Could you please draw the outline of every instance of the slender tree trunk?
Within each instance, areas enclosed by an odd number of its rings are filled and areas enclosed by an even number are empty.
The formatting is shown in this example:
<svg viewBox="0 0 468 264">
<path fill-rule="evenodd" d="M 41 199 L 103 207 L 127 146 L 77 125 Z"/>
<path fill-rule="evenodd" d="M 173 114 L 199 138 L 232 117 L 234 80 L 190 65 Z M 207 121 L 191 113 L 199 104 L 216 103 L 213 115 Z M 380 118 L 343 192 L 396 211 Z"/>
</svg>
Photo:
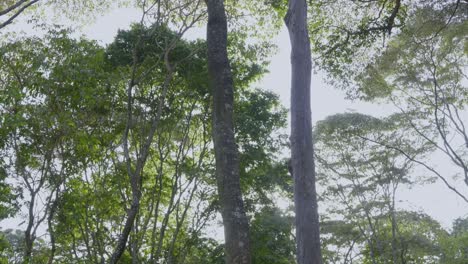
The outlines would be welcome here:
<svg viewBox="0 0 468 264">
<path fill-rule="evenodd" d="M 56 238 L 54 229 L 52 221 L 53 221 L 54 215 L 57 209 L 58 205 L 58 191 L 59 193 L 58 187 L 55 194 L 55 198 L 50 207 L 50 212 L 47 220 L 49 236 L 50 236 L 50 251 L 49 255 L 48 264 L 52 264 L 53 263 L 56 251 Z"/>
<path fill-rule="evenodd" d="M 397 223 L 395 207 L 395 197 L 396 189 L 394 186 L 392 194 L 391 209 L 391 218 L 392 238 L 392 243 L 391 241 L 392 248 L 392 252 L 393 264 L 397 264 L 398 262 L 398 258 L 397 253 L 398 255 L 397 238 Z"/>
<path fill-rule="evenodd" d="M 233 127 L 233 80 L 229 60 L 227 54 L 227 22 L 223 0 L 206 0 L 208 11 L 207 40 L 208 50 L 208 66 L 210 81 L 213 91 L 213 137 L 216 161 L 216 173 L 218 188 L 218 192 L 222 208 L 222 215 L 224 227 L 226 260 L 226 264 L 247 264 L 251 263 L 248 220 L 244 208 L 240 186 L 239 169 L 239 160 L 237 146 L 235 142 Z"/>
<path fill-rule="evenodd" d="M 124 252 L 127 244 L 128 238 L 134 223 L 134 221 L 139 210 L 140 200 L 141 195 L 137 194 L 133 196 L 133 197 L 131 205 L 127 213 L 127 219 L 126 219 L 122 233 L 119 237 L 116 248 L 115 248 L 110 261 L 111 264 L 115 264 L 117 263 Z"/>
<path fill-rule="evenodd" d="M 311 60 L 310 43 L 307 26 L 307 5 L 305 0 L 290 0 L 287 14 L 285 18 L 285 22 L 289 32 L 290 40 L 292 49 L 291 54 L 292 75 L 291 86 L 291 164 L 294 180 L 294 187 L 296 223 L 297 260 L 299 264 L 322 264 L 319 230 L 319 221 L 317 199 L 315 184 L 315 171 L 312 132 L 310 97 L 311 67 Z"/>
<path fill-rule="evenodd" d="M 31 192 L 31 198 L 28 210 L 29 214 L 28 215 L 28 224 L 26 229 L 24 233 L 25 233 L 24 263 L 27 264 L 32 262 L 32 252 L 35 239 L 34 235 L 32 233 L 34 222 L 34 208 L 36 196 L 36 192 L 32 191 Z"/>
</svg>

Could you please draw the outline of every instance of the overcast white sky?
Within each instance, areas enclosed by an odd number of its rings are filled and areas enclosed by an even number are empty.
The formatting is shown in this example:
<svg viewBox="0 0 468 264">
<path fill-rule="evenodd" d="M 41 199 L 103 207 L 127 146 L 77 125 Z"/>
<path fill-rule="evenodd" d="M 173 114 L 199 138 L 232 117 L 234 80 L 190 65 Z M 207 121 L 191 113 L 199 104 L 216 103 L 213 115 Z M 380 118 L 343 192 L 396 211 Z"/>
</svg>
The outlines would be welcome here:
<svg viewBox="0 0 468 264">
<path fill-rule="evenodd" d="M 439 180 L 434 184 L 400 191 L 399 197 L 402 201 L 399 206 L 416 211 L 423 211 L 442 223 L 448 229 L 455 218 L 468 215 L 468 205 L 449 190 Z M 344 93 L 323 83 L 321 75 L 314 75 L 312 82 L 312 117 L 314 122 L 323 119 L 329 115 L 350 111 L 354 111 L 377 116 L 384 116 L 393 111 L 392 107 L 361 102 L 351 102 L 344 99 Z M 290 84 L 290 46 L 287 32 L 284 28 L 274 39 L 279 48 L 279 52 L 272 57 L 269 72 L 257 85 L 257 87 L 273 91 L 280 95 L 281 102 L 288 108 L 290 104 L 289 90 Z M 99 18 L 82 29 L 81 33 L 104 44 L 111 42 L 118 29 L 127 29 L 131 22 L 139 21 L 140 15 L 137 9 L 121 8 L 112 11 Z M 203 30 L 196 30 L 188 33 L 188 38 L 204 37 Z M 16 30 L 32 31 L 22 22 L 10 28 Z M 10 221 L 3 221 L 0 226 L 7 228 L 14 228 L 17 224 Z M 447 162 L 441 159 L 439 167 L 446 171 L 450 170 Z M 466 186 L 458 186 L 466 192 Z"/>
</svg>

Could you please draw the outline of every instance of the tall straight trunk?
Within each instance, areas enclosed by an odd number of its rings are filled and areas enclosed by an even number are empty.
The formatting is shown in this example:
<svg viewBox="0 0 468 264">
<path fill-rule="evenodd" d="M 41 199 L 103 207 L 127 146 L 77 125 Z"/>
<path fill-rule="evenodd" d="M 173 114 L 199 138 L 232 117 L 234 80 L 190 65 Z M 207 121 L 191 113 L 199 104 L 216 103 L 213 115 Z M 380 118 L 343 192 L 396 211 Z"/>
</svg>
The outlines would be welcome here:
<svg viewBox="0 0 468 264">
<path fill-rule="evenodd" d="M 395 207 L 395 199 L 396 187 L 394 186 L 393 188 L 391 206 L 390 205 L 391 213 L 391 218 L 392 238 L 392 243 L 391 241 L 392 248 L 392 252 L 393 264 L 397 264 L 398 262 L 398 257 L 397 255 L 399 250 L 397 244 L 397 223 Z"/>
<path fill-rule="evenodd" d="M 248 221 L 244 209 L 240 186 L 239 167 L 239 158 L 234 136 L 233 125 L 233 80 L 229 60 L 227 54 L 227 22 L 223 0 L 206 0 L 208 11 L 207 40 L 208 50 L 208 67 L 210 79 L 210 84 L 213 90 L 213 137 L 216 161 L 216 173 L 218 189 L 218 193 L 222 208 L 222 215 L 224 227 L 226 260 L 226 264 L 246 264 L 251 263 Z"/>
<path fill-rule="evenodd" d="M 319 230 L 319 223 L 317 199 L 315 184 L 315 175 L 314 154 L 312 138 L 311 110 L 310 101 L 311 61 L 310 43 L 307 26 L 307 5 L 305 0 L 290 0 L 287 14 L 285 18 L 285 23 L 288 28 L 292 50 L 291 55 L 292 76 L 291 83 L 291 150 L 292 154 L 291 159 L 291 167 L 294 179 L 294 188 L 297 253 L 297 260 L 299 264 L 322 264 Z"/>
<path fill-rule="evenodd" d="M 27 264 L 32 262 L 32 254 L 33 246 L 35 241 L 35 237 L 33 233 L 34 221 L 34 208 L 36 196 L 36 192 L 32 191 L 31 192 L 31 198 L 28 210 L 29 214 L 28 215 L 28 224 L 26 229 L 24 233 L 25 233 L 24 263 Z"/>
</svg>

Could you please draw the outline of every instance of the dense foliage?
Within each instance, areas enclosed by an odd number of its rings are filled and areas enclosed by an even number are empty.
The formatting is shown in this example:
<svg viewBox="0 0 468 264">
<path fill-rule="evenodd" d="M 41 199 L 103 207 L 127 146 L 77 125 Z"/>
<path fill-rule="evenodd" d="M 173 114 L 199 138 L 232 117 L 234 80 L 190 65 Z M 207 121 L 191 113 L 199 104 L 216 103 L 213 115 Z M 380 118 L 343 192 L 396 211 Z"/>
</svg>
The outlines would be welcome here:
<svg viewBox="0 0 468 264">
<path fill-rule="evenodd" d="M 141 21 L 119 31 L 111 43 L 103 45 L 63 26 L 40 23 L 41 11 L 51 8 L 79 21 L 111 7 L 110 1 L 12 1 L 0 2 L 0 219 L 1 223 L 17 223 L 17 229 L 0 228 L 0 263 L 107 263 L 116 256 L 120 243 L 125 247 L 118 263 L 224 263 L 225 252 L 220 219 L 221 204 L 216 191 L 215 155 L 212 137 L 212 92 L 209 88 L 206 40 L 188 40 L 183 35 L 192 28 L 204 24 L 206 7 L 201 1 L 136 1 L 143 14 Z M 344 90 L 349 99 L 385 104 L 395 110 L 382 116 L 352 112 L 335 114 L 317 122 L 313 130 L 319 201 L 323 263 L 429 263 L 468 264 L 468 217 L 455 219 L 451 227 L 444 226 L 426 212 L 410 210 L 400 199 L 400 191 L 441 181 L 447 188 L 447 192 L 468 204 L 468 95 L 466 66 L 468 61 L 468 4 L 464 1 L 374 1 L 309 1 L 309 28 L 315 68 L 326 75 L 331 84 Z M 239 152 L 240 185 L 249 222 L 252 263 L 284 264 L 296 262 L 294 208 L 286 206 L 292 201 L 294 177 L 288 167 L 287 109 L 283 107 L 278 96 L 266 89 L 255 88 L 256 83 L 268 72 L 268 60 L 276 48 L 271 41 L 286 13 L 288 1 L 226 1 L 229 22 L 228 49 L 234 84 L 234 133 Z M 29 2 L 34 2 L 29 9 L 21 10 L 18 15 L 33 15 L 37 35 L 6 33 L 3 28 L 11 27 L 10 17 Z"/>
</svg>

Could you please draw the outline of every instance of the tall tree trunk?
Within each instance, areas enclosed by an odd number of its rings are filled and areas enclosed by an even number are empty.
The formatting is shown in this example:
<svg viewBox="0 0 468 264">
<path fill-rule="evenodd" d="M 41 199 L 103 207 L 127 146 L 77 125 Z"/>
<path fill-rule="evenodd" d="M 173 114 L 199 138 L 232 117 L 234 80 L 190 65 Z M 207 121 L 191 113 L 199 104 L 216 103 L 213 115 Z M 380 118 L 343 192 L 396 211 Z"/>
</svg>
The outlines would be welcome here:
<svg viewBox="0 0 468 264">
<path fill-rule="evenodd" d="M 394 185 L 391 199 L 391 207 L 390 205 L 391 213 L 391 218 L 392 238 L 392 243 L 391 241 L 392 248 L 392 252 L 393 264 L 397 264 L 398 262 L 398 257 L 397 255 L 399 250 L 397 244 L 397 223 L 395 207 L 395 200 L 396 188 Z"/>
<path fill-rule="evenodd" d="M 311 60 L 310 43 L 307 26 L 307 5 L 305 0 L 290 0 L 287 13 L 285 19 L 285 23 L 288 29 L 292 48 L 291 55 L 292 74 L 291 87 L 291 164 L 294 180 L 294 188 L 296 224 L 297 260 L 299 264 L 322 264 L 320 242 L 318 209 L 315 184 L 315 171 L 312 135 L 310 96 L 311 68 Z"/>
<path fill-rule="evenodd" d="M 231 264 L 246 264 L 251 263 L 248 221 L 244 209 L 240 186 L 239 169 L 239 158 L 234 136 L 233 125 L 233 80 L 229 60 L 227 54 L 227 22 L 223 0 L 206 0 L 208 11 L 207 40 L 208 50 L 208 66 L 210 81 L 213 91 L 213 137 L 216 161 L 216 173 L 218 188 L 218 192 L 222 208 L 222 215 L 224 227 L 225 241 L 226 263 Z"/>
<path fill-rule="evenodd" d="M 31 197 L 28 210 L 29 214 L 28 215 L 28 224 L 26 229 L 24 233 L 25 233 L 24 263 L 27 264 L 32 262 L 32 254 L 33 246 L 35 241 L 35 237 L 33 233 L 32 235 L 34 223 L 34 208 L 36 196 L 36 192 L 32 191 L 30 192 L 31 196 Z"/>
</svg>

